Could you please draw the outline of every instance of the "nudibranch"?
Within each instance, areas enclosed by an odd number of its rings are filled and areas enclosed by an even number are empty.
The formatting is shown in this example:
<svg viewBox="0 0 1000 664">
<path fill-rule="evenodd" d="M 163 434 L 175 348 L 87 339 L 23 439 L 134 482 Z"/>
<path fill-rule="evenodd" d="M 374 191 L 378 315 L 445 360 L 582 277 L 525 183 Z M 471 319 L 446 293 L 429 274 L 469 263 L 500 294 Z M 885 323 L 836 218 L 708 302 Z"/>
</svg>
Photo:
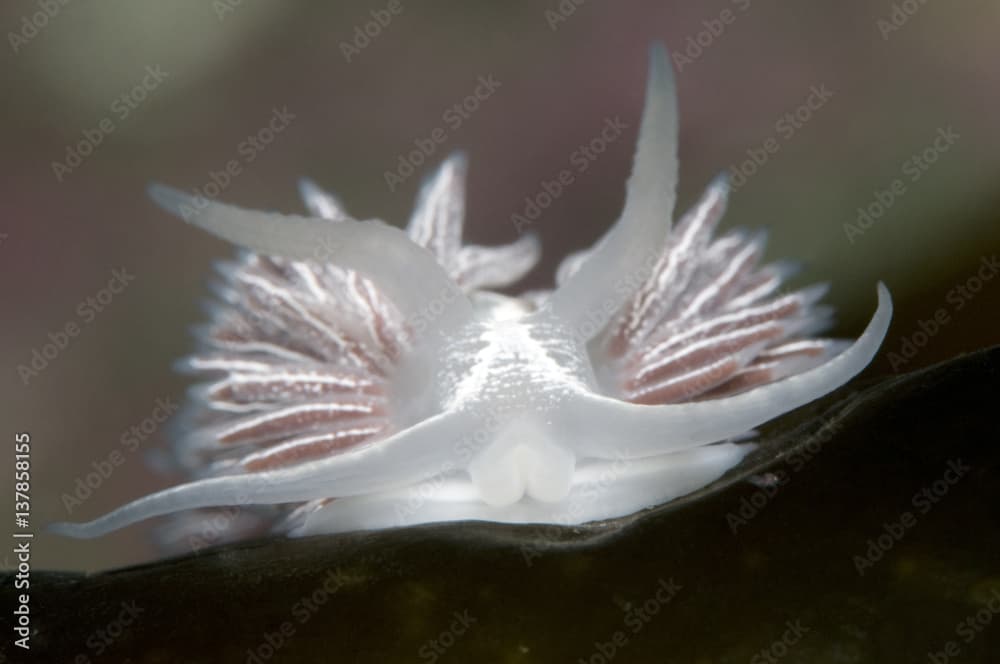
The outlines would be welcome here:
<svg viewBox="0 0 1000 664">
<path fill-rule="evenodd" d="M 726 206 L 727 182 L 718 178 L 671 230 L 678 167 L 676 94 L 665 50 L 654 45 L 638 142 L 621 217 L 592 249 L 568 256 L 558 268 L 555 289 L 512 297 L 494 292 L 517 281 L 539 260 L 539 242 L 529 233 L 502 247 L 463 245 L 465 159 L 453 155 L 424 184 L 406 231 L 376 220 L 354 221 L 337 199 L 306 180 L 300 186 L 310 217 L 245 210 L 154 185 L 150 195 L 165 209 L 245 250 L 222 268 L 217 300 L 199 352 L 182 365 L 210 381 L 193 388 L 174 458 L 194 480 L 144 497 L 89 522 L 55 524 L 53 530 L 74 537 L 95 537 L 154 516 L 236 505 L 244 518 L 231 519 L 233 538 L 263 530 L 301 535 L 462 520 L 578 524 L 628 515 L 685 495 L 719 478 L 753 449 L 746 436 L 753 428 L 838 388 L 869 364 L 887 332 L 892 306 L 888 290 L 879 282 L 877 312 L 854 342 L 814 337 L 830 323 L 830 309 L 818 304 L 825 288 L 782 291 L 788 263 L 760 264 L 765 241 L 761 235 L 713 232 Z"/>
</svg>

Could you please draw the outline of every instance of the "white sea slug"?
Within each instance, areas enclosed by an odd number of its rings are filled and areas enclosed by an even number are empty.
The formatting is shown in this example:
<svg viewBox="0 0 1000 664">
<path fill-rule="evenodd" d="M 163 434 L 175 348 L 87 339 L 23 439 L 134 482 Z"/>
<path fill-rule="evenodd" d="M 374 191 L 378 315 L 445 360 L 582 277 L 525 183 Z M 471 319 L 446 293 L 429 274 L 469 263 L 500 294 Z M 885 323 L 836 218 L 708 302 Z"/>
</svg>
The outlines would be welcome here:
<svg viewBox="0 0 1000 664">
<path fill-rule="evenodd" d="M 621 217 L 593 249 L 566 258 L 558 269 L 556 290 L 509 298 L 489 290 L 514 283 L 536 263 L 541 249 L 530 234 L 509 245 L 492 248 L 462 244 L 465 162 L 460 156 L 450 157 L 425 184 L 406 232 L 376 220 L 354 221 L 335 198 L 306 181 L 301 189 L 311 216 L 288 216 L 208 202 L 159 185 L 151 189 L 153 200 L 185 220 L 249 250 L 221 269 L 220 300 L 203 335 L 201 352 L 185 361 L 186 369 L 213 377 L 194 389 L 175 457 L 196 479 L 139 499 L 88 523 L 53 525 L 63 535 L 92 538 L 157 515 L 238 504 L 241 518 L 230 520 L 232 538 L 263 530 L 300 535 L 461 520 L 575 524 L 627 515 L 687 494 L 718 478 L 753 448 L 742 440 L 750 429 L 842 386 L 871 362 L 887 331 L 892 309 L 888 290 L 879 283 L 877 312 L 855 343 L 812 337 L 829 323 L 830 310 L 817 305 L 822 286 L 783 294 L 779 289 L 789 269 L 785 263 L 759 265 L 764 238 L 736 231 L 712 237 L 726 203 L 727 183 L 719 178 L 671 230 L 677 173 L 677 113 L 673 78 L 663 47 L 654 46 L 636 156 Z"/>
</svg>

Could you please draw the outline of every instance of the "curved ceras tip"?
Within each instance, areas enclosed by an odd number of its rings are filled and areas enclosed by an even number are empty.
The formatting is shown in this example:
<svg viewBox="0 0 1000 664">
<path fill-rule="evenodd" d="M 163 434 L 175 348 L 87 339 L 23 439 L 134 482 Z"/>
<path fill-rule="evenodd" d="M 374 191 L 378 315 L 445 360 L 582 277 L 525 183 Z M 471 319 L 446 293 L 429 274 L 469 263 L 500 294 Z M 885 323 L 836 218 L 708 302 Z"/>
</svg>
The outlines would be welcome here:
<svg viewBox="0 0 1000 664">
<path fill-rule="evenodd" d="M 866 329 L 856 341 L 824 364 L 765 386 L 725 398 L 670 405 L 646 405 L 630 404 L 596 394 L 583 396 L 560 424 L 567 430 L 569 440 L 577 441 L 575 448 L 578 454 L 599 457 L 607 453 L 603 448 L 591 446 L 593 431 L 605 429 L 617 432 L 628 445 L 631 454 L 639 457 L 662 454 L 665 450 L 684 450 L 735 437 L 784 413 L 815 400 L 841 386 L 859 373 L 871 362 L 885 337 L 891 321 L 893 309 L 890 293 L 882 282 L 877 283 L 878 306 Z"/>
<path fill-rule="evenodd" d="M 429 401 L 432 412 L 395 419 L 384 439 L 373 438 L 319 458 L 261 470 L 230 472 L 233 446 L 217 449 L 218 474 L 139 499 L 87 524 L 54 524 L 53 531 L 75 537 L 95 537 L 150 517 L 207 506 L 301 503 L 281 528 L 295 535 L 467 519 L 513 522 L 576 523 L 618 517 L 677 498 L 708 484 L 739 462 L 754 447 L 744 442 L 751 428 L 815 399 L 848 381 L 871 361 L 886 333 L 893 309 L 887 288 L 879 282 L 877 311 L 856 342 L 806 338 L 827 324 L 827 310 L 816 304 L 825 291 L 823 285 L 775 296 L 791 268 L 781 261 L 756 269 L 765 239 L 735 231 L 713 240 L 711 236 L 724 210 L 729 190 L 725 174 L 714 179 L 697 205 L 670 228 L 677 177 L 677 109 L 672 72 L 662 45 L 651 49 L 649 79 L 634 164 L 621 217 L 595 247 L 567 258 L 557 272 L 557 291 L 535 295 L 541 308 L 532 313 L 528 302 L 483 290 L 508 284 L 535 265 L 540 251 L 536 237 L 526 236 L 502 248 L 463 245 L 465 157 L 453 154 L 423 183 L 406 233 L 376 221 L 354 221 L 339 200 L 308 179 L 298 184 L 312 218 L 256 212 L 194 198 L 158 184 L 150 190 L 155 201 L 187 221 L 257 253 L 225 273 L 231 290 L 249 282 L 282 294 L 317 325 L 309 295 L 331 284 L 354 283 L 295 260 L 353 270 L 373 283 L 409 319 L 418 319 L 444 292 L 455 305 L 433 321 L 438 343 L 421 348 L 434 370 L 364 374 L 366 389 L 392 382 L 406 401 Z M 229 435 L 244 435 L 252 453 L 243 461 L 273 458 L 298 438 L 255 449 L 260 423 L 302 414 L 297 402 L 272 404 L 229 402 L 218 392 L 261 389 L 298 372 L 308 374 L 312 387 L 356 380 L 358 370 L 299 362 L 301 349 L 269 348 L 283 357 L 217 353 L 198 357 L 191 367 L 230 374 L 192 398 L 238 414 L 188 438 L 197 454 Z M 302 293 L 280 291 L 288 285 L 266 280 L 274 272 L 302 280 Z M 490 432 L 463 461 L 455 453 L 475 432 Z M 332 406 L 364 405 L 364 394 L 336 397 Z M 432 484 L 411 511 L 412 494 L 424 481 Z M 224 335 L 214 351 L 226 351 L 233 340 Z M 392 331 L 388 317 L 372 329 Z M 494 315 L 477 316 L 477 306 Z"/>
<path fill-rule="evenodd" d="M 414 211 L 407 225 L 407 231 L 412 241 L 430 250 L 444 268 L 465 291 L 503 288 L 518 281 L 537 264 L 541 254 L 541 243 L 534 233 L 526 233 L 510 244 L 490 247 L 466 244 L 462 240 L 462 222 L 465 216 L 465 186 L 468 164 L 464 151 L 455 151 L 433 172 L 424 179 L 419 191 Z"/>
</svg>

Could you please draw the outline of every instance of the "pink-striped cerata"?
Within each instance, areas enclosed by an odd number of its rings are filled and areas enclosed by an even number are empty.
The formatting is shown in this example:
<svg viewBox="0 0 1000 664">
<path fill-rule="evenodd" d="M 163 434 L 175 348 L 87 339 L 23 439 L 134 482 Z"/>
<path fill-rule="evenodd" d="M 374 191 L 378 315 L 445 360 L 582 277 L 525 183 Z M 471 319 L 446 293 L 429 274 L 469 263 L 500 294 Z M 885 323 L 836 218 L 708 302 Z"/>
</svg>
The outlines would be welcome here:
<svg viewBox="0 0 1000 664">
<path fill-rule="evenodd" d="M 174 455 L 193 480 L 136 500 L 86 524 L 56 524 L 55 531 L 75 537 L 97 536 L 150 517 L 183 511 L 196 518 L 172 525 L 181 532 L 214 508 L 242 506 L 227 527 L 232 538 L 269 530 L 298 535 L 460 520 L 576 524 L 634 513 L 699 489 L 737 464 L 752 447 L 745 435 L 750 429 L 839 387 L 863 369 L 878 350 L 892 317 L 888 289 L 878 284 L 878 308 L 868 326 L 854 343 L 815 337 L 829 323 L 830 309 L 817 304 L 825 288 L 784 291 L 787 263 L 762 264 L 763 236 L 738 231 L 714 234 L 728 197 L 725 179 L 713 181 L 695 207 L 672 224 L 677 171 L 677 111 L 672 73 L 663 47 L 653 47 L 645 108 L 623 213 L 594 248 L 567 257 L 558 268 L 555 289 L 511 297 L 494 292 L 519 280 L 539 259 L 538 239 L 526 234 L 507 246 L 488 247 L 463 244 L 465 160 L 453 155 L 427 180 L 405 231 L 376 220 L 354 221 L 336 198 L 307 181 L 301 185 L 309 217 L 252 211 L 195 198 L 163 186 L 152 187 L 154 201 L 188 221 L 244 248 L 238 258 L 222 266 L 217 301 L 197 352 L 183 366 L 207 381 L 193 389 Z"/>
</svg>

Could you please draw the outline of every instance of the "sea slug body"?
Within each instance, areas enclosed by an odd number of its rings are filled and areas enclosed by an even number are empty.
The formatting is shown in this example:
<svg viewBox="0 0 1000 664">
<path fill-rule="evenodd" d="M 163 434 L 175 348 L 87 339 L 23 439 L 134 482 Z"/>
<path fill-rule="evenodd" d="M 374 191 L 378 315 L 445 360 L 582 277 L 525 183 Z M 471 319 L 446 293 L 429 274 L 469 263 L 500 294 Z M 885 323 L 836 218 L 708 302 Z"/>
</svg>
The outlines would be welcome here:
<svg viewBox="0 0 1000 664">
<path fill-rule="evenodd" d="M 671 226 L 677 178 L 677 111 L 672 73 L 663 47 L 654 46 L 635 160 L 621 217 L 592 249 L 568 256 L 559 267 L 554 290 L 509 297 L 490 290 L 508 287 L 534 266 L 541 251 L 532 234 L 499 248 L 463 244 L 465 159 L 453 155 L 425 182 L 406 231 L 375 220 L 354 221 L 337 199 L 306 180 L 301 187 L 310 217 L 257 212 L 203 200 L 154 184 L 152 199 L 185 220 L 244 248 L 238 259 L 222 265 L 215 304 L 199 350 L 182 367 L 209 380 L 193 388 L 174 457 L 194 480 L 137 500 L 86 524 L 54 524 L 53 531 L 76 537 L 94 537 L 157 515 L 183 513 L 189 518 L 171 522 L 173 536 L 180 536 L 210 509 L 239 504 L 241 517 L 229 523 L 229 538 L 268 531 L 299 535 L 465 520 L 523 523 L 581 523 L 627 515 L 690 493 L 720 477 L 753 449 L 744 436 L 752 428 L 824 395 L 851 379 L 871 361 L 887 332 L 892 308 L 888 290 L 879 283 L 877 311 L 856 342 L 814 337 L 829 324 L 831 310 L 817 303 L 826 291 L 821 285 L 785 293 L 779 289 L 791 270 L 786 263 L 760 264 L 765 238 L 743 232 L 713 233 L 726 205 L 727 182 L 716 179 L 692 210 Z"/>
</svg>

